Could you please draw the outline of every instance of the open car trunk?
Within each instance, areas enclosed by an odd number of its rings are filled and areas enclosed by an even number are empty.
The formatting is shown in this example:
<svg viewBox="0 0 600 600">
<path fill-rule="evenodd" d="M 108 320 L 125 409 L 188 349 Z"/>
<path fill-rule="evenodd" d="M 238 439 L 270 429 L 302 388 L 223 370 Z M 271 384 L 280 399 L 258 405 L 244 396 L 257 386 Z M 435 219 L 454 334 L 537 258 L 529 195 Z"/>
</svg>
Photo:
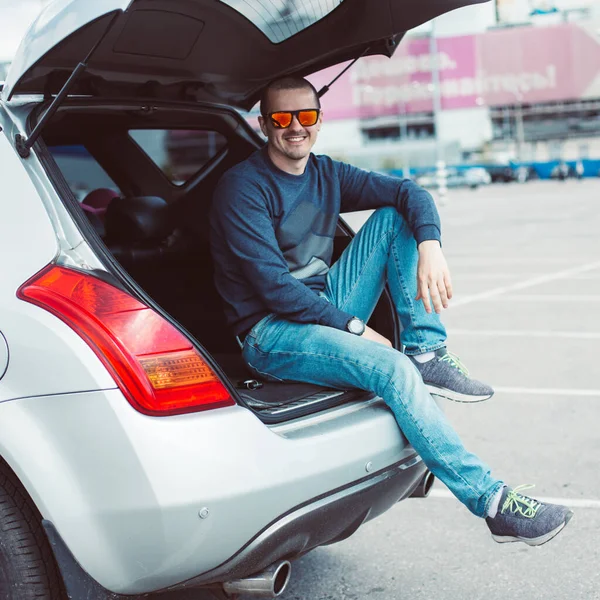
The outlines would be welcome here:
<svg viewBox="0 0 600 600">
<path fill-rule="evenodd" d="M 278 383 L 256 380 L 243 363 L 239 346 L 226 322 L 222 302 L 213 283 L 213 266 L 209 248 L 208 219 L 213 189 L 222 173 L 257 149 L 262 142 L 237 113 L 223 107 L 191 105 L 116 103 L 91 106 L 87 100 L 72 100 L 63 105 L 43 133 L 40 156 L 58 191 L 80 229 L 110 271 L 121 279 L 130 277 L 145 294 L 193 337 L 236 388 L 240 401 L 268 423 L 283 421 L 352 401 L 371 399 L 373 395 L 362 390 L 338 390 L 297 382 Z M 385 293 L 369 323 L 391 340 L 399 340 L 397 321 L 389 297 Z M 351 240 L 351 230 L 341 221 L 336 235 L 334 261 Z"/>
<path fill-rule="evenodd" d="M 35 147 L 64 202 L 108 270 L 125 280 L 128 276 L 210 353 L 234 381 L 246 379 L 235 340 L 225 322 L 223 310 L 212 280 L 212 265 L 208 249 L 207 218 L 213 190 L 219 175 L 257 149 L 260 141 L 231 108 L 250 110 L 267 84 L 277 77 L 308 74 L 345 61 L 377 53 L 391 57 L 406 31 L 439 15 L 482 0 L 313 0 L 286 7 L 275 2 L 237 0 L 65 0 L 48 4 L 28 30 L 16 54 L 0 96 L 3 102 L 19 101 L 19 97 L 38 94 L 55 100 L 37 130 L 14 133 L 15 147 L 24 160 Z M 311 406 L 315 409 L 356 397 L 357 391 L 339 393 L 305 386 L 269 383 L 256 390 L 243 388 L 241 398 L 267 419 L 290 417 Z M 398 327 L 388 299 L 384 298 L 374 316 L 374 327 L 398 344 Z M 341 226 L 337 246 L 338 254 L 348 240 L 348 232 Z M 294 401 L 305 408 L 291 409 Z"/>
</svg>

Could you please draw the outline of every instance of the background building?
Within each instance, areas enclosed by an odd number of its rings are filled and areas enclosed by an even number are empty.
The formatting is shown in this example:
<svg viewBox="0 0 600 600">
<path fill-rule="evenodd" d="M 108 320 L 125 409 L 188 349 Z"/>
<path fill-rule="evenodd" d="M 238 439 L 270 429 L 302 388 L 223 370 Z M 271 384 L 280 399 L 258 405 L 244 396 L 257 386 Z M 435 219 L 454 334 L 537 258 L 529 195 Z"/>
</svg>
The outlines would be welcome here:
<svg viewBox="0 0 600 600">
<path fill-rule="evenodd" d="M 600 159 L 600 3 L 592 0 L 498 0 L 456 10 L 409 32 L 392 58 L 374 56 L 361 59 L 336 81 L 322 100 L 327 126 L 322 130 L 316 150 L 370 169 L 414 171 L 433 167 L 440 158 L 448 164 L 473 164 L 550 162 Z M 8 28 L 15 40 L 5 35 L 0 41 L 0 81 L 24 31 L 48 0 L 0 0 L 3 21 L 19 23 Z M 281 22 L 310 20 L 311 4 L 297 0 L 279 0 Z M 309 77 L 318 88 L 331 82 L 344 67 L 340 64 Z M 256 112 L 249 114 L 249 120 L 257 127 Z"/>
<path fill-rule="evenodd" d="M 377 169 L 432 166 L 440 149 L 447 163 L 514 161 L 522 162 L 600 158 L 600 21 L 590 9 L 571 10 L 530 16 L 527 24 L 503 23 L 503 27 L 494 26 L 478 33 L 439 36 L 436 24 L 434 52 L 432 48 L 431 31 L 411 31 L 392 58 L 370 57 L 362 59 L 337 81 L 322 101 L 328 125 L 321 133 L 319 150 Z M 340 69 L 335 66 L 310 78 L 318 88 L 331 80 Z M 453 13 L 455 19 L 468 8 Z M 434 111 L 437 93 L 439 109 Z M 511 15 L 517 14 L 513 2 Z"/>
</svg>

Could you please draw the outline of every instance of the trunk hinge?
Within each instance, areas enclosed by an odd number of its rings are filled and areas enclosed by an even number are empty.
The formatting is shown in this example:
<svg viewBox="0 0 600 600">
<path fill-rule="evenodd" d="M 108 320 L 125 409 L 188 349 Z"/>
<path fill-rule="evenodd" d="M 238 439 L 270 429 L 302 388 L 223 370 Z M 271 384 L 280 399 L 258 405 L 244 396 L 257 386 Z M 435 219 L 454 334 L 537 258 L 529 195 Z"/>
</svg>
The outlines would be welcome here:
<svg viewBox="0 0 600 600">
<path fill-rule="evenodd" d="M 17 151 L 22 158 L 29 157 L 31 148 L 37 140 L 46 124 L 53 116 L 72 87 L 79 77 L 85 70 L 90 59 L 98 47 L 108 34 L 117 18 L 124 12 L 121 10 L 116 11 L 108 25 L 106 30 L 90 51 L 84 60 L 78 64 L 61 89 L 58 93 L 41 119 L 36 125 L 28 138 L 20 134 L 16 134 L 15 139 L 15 146 Z"/>
<path fill-rule="evenodd" d="M 318 98 L 321 98 L 324 94 L 328 92 L 331 86 L 349 69 L 361 58 L 366 55 L 369 51 L 371 47 L 367 47 L 362 54 L 351 61 L 331 82 L 320 89 L 317 94 Z"/>
<path fill-rule="evenodd" d="M 371 49 L 371 47 L 367 47 L 362 54 L 350 62 L 329 84 L 322 87 L 317 94 L 320 99 L 340 77 L 355 64 L 358 60 L 366 55 Z M 400 40 L 404 37 L 405 33 L 395 35 L 385 40 L 385 45 L 389 58 L 393 55 L 397 47 Z"/>
</svg>

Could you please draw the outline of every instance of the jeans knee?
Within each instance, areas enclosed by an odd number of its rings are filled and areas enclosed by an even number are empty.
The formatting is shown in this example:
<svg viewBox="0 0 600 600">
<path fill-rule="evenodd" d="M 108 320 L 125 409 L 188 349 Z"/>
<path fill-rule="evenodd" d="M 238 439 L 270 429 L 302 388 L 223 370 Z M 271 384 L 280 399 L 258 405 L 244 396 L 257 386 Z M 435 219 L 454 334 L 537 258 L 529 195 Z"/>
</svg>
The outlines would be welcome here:
<svg viewBox="0 0 600 600">
<path fill-rule="evenodd" d="M 376 209 L 372 217 L 389 225 L 394 225 L 403 218 L 394 207 L 388 206 Z"/>
<path fill-rule="evenodd" d="M 403 234 L 406 233 L 410 234 L 409 228 L 405 226 L 406 222 L 403 216 L 399 213 L 395 207 L 384 207 L 376 210 L 371 218 L 375 219 L 380 227 L 385 230 Z"/>
<path fill-rule="evenodd" d="M 386 388 L 393 387 L 397 392 L 401 389 L 412 390 L 419 387 L 422 383 L 422 377 L 410 359 L 402 353 L 398 353 L 393 363 L 388 365 L 387 372 L 387 376 L 383 382 Z"/>
</svg>

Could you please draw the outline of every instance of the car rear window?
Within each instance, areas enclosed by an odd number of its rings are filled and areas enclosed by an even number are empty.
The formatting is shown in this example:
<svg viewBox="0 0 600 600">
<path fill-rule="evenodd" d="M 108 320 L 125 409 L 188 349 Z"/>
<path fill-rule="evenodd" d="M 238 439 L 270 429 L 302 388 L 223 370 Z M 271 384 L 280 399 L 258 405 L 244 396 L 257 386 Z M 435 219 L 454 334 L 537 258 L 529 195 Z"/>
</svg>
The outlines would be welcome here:
<svg viewBox="0 0 600 600">
<path fill-rule="evenodd" d="M 225 149 L 228 140 L 221 134 L 215 131 L 207 130 L 157 130 L 145 129 L 143 130 L 130 130 L 129 134 L 133 139 L 161 170 L 172 183 L 179 186 L 184 185 L 208 163 Z"/>
<path fill-rule="evenodd" d="M 262 0 L 258 2 L 250 2 L 246 0 L 220 0 L 225 4 L 229 5 L 251 21 L 272 43 L 279 43 L 289 38 L 325 17 L 341 4 L 345 0 Z"/>
<path fill-rule="evenodd" d="M 83 145 L 50 145 L 49 150 L 73 193 L 79 202 L 83 201 L 91 191 L 98 189 L 107 189 L 114 191 L 116 195 L 121 195 L 121 191 L 117 185 Z"/>
</svg>

